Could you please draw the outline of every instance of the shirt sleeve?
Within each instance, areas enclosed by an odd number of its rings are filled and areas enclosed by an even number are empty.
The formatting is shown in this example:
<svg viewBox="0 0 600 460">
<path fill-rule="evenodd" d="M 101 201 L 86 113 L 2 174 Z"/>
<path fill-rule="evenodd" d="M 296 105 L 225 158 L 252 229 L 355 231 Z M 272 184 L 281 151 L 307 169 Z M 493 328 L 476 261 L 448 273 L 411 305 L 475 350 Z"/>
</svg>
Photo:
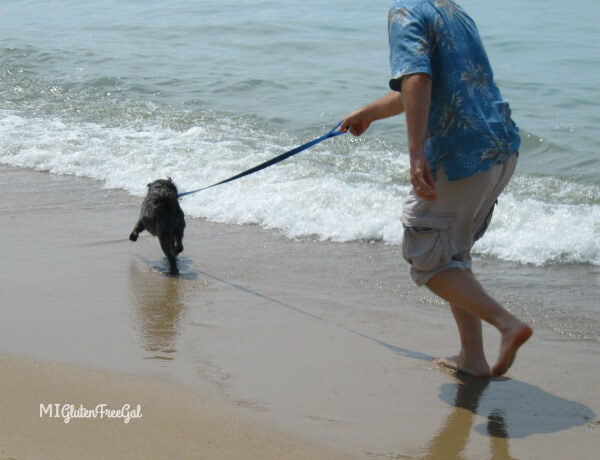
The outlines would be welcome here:
<svg viewBox="0 0 600 460">
<path fill-rule="evenodd" d="M 401 91 L 401 80 L 403 76 L 419 73 L 425 73 L 433 78 L 431 55 L 434 45 L 435 38 L 432 27 L 429 25 L 421 5 L 413 7 L 396 7 L 389 11 L 388 26 L 389 35 L 391 78 L 389 84 L 392 90 Z"/>
</svg>

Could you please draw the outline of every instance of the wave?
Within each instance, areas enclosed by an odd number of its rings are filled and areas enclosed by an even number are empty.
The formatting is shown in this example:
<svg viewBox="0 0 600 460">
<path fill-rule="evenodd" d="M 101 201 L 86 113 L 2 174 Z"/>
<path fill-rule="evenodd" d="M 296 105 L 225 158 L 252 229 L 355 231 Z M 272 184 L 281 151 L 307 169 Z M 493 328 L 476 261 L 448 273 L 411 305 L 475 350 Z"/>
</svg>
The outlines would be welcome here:
<svg viewBox="0 0 600 460">
<path fill-rule="evenodd" d="M 159 177 L 171 176 L 182 191 L 213 183 L 250 167 L 320 134 L 329 127 L 323 125 L 319 131 L 303 130 L 299 133 L 284 133 L 255 119 L 211 112 L 168 112 L 149 118 L 140 117 L 133 122 L 130 115 L 109 123 L 82 121 L 75 117 L 30 115 L 16 110 L 2 110 L 0 114 L 0 163 L 103 180 L 107 188 L 122 188 L 137 196 L 145 194 L 145 184 Z M 289 237 L 309 236 L 341 242 L 363 240 L 400 244 L 403 232 L 399 219 L 403 202 L 409 190 L 407 156 L 399 153 L 399 147 L 377 139 L 345 139 L 332 139 L 279 165 L 235 182 L 211 189 L 184 199 L 182 205 L 188 215 L 237 224 L 254 224 L 283 231 Z M 554 177 L 536 177 L 517 175 L 502 196 L 487 234 L 473 249 L 477 253 L 523 263 L 540 265 L 556 262 L 600 264 L 600 187 L 579 184 Z"/>
</svg>

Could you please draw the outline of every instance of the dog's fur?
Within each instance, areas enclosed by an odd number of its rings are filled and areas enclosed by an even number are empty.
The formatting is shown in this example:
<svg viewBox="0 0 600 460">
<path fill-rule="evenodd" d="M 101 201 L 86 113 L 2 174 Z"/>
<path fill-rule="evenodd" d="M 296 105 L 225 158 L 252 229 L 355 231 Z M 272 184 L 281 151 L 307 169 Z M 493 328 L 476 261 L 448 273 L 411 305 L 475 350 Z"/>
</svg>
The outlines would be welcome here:
<svg viewBox="0 0 600 460">
<path fill-rule="evenodd" d="M 183 251 L 182 241 L 185 225 L 184 215 L 178 203 L 178 189 L 169 177 L 167 180 L 160 179 L 148 184 L 148 192 L 142 204 L 140 217 L 129 238 L 133 243 L 137 240 L 138 234 L 145 229 L 153 235 L 158 237 L 161 247 L 169 262 L 171 274 L 178 274 L 176 256 Z"/>
</svg>

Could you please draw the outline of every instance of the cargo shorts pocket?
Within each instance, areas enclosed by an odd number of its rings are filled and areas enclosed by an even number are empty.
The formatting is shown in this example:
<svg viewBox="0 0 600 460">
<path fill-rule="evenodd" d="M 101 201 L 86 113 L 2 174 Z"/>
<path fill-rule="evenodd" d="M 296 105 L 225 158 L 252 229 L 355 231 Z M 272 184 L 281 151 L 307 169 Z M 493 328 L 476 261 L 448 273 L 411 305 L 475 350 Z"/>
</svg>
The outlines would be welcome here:
<svg viewBox="0 0 600 460">
<path fill-rule="evenodd" d="M 403 255 L 406 261 L 416 270 L 426 272 L 432 271 L 449 263 L 451 259 L 451 233 L 454 221 L 452 216 L 419 213 L 417 214 L 405 214 L 401 217 L 404 229 L 403 246 Z"/>
</svg>

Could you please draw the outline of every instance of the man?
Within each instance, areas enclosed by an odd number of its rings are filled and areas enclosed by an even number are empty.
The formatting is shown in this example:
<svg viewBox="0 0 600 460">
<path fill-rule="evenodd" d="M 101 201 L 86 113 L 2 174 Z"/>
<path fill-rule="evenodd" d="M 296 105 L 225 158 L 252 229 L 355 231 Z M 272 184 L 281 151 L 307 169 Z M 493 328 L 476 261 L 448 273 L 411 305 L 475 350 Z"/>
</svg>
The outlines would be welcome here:
<svg viewBox="0 0 600 460">
<path fill-rule="evenodd" d="M 471 270 L 470 251 L 475 241 L 483 235 L 490 221 L 497 198 L 507 184 L 515 169 L 520 141 L 517 127 L 510 117 L 510 109 L 494 82 L 491 68 L 474 22 L 457 4 L 450 0 L 395 0 L 389 14 L 390 61 L 392 73 L 390 94 L 348 115 L 339 128 L 359 137 L 373 121 L 406 112 L 412 189 L 404 205 L 402 220 L 404 227 L 403 255 L 411 265 L 411 276 L 418 285 L 424 285 L 449 303 L 459 331 L 461 349 L 457 356 L 435 358 L 434 362 L 480 378 L 500 376 L 511 366 L 518 349 L 532 334 L 531 328 L 513 316 L 485 292 Z M 482 338 L 482 319 L 496 327 L 501 335 L 500 353 L 495 365 L 491 369 L 484 354 Z"/>
</svg>

